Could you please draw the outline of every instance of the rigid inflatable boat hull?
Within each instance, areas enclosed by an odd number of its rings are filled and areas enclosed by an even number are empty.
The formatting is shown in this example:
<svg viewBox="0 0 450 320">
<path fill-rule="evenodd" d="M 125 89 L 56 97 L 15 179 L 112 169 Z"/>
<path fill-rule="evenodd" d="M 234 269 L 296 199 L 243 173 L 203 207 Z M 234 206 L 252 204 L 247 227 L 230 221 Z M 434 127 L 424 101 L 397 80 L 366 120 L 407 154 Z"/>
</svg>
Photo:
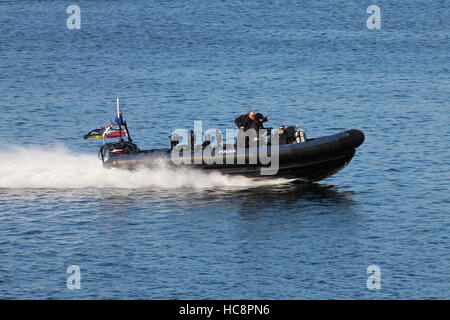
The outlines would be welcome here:
<svg viewBox="0 0 450 320">
<path fill-rule="evenodd" d="M 266 147 L 270 157 L 278 157 L 279 161 L 278 171 L 272 176 L 298 179 L 308 182 L 318 181 L 329 177 L 348 165 L 355 153 L 355 149 L 364 142 L 364 135 L 360 130 L 352 129 L 334 135 L 311 139 L 301 143 L 285 144 L 279 146 L 278 151 L 270 146 Z M 171 158 L 171 149 L 160 149 L 143 151 L 137 154 L 123 155 L 111 155 L 109 159 L 104 161 L 104 166 L 128 169 L 132 169 L 144 166 L 153 168 L 163 161 L 169 165 L 178 167 L 182 166 L 187 168 L 218 171 L 225 174 L 235 174 L 253 177 L 271 177 L 271 175 L 261 175 L 261 168 L 266 166 L 262 165 L 258 159 L 257 164 L 250 164 L 249 158 L 258 153 L 258 148 L 245 149 L 245 152 L 238 152 L 244 150 L 236 150 L 234 146 L 228 146 L 223 154 L 223 164 L 206 164 L 202 156 L 201 148 L 194 149 L 194 151 L 181 157 L 191 164 L 185 164 L 175 165 Z M 233 161 L 226 161 L 226 156 L 231 154 Z M 239 157 L 243 164 L 238 164 Z"/>
</svg>

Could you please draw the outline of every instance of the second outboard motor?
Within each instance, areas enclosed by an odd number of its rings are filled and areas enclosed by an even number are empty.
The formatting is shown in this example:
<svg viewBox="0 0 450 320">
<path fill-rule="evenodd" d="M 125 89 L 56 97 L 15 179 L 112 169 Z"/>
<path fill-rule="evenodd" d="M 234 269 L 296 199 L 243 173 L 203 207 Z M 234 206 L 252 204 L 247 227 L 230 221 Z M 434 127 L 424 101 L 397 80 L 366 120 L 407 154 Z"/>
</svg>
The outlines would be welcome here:
<svg viewBox="0 0 450 320">
<path fill-rule="evenodd" d="M 171 148 L 170 147 L 171 151 L 175 146 L 179 144 L 180 140 L 180 136 L 178 134 L 174 133 L 173 134 L 169 136 L 170 140 Z"/>
</svg>

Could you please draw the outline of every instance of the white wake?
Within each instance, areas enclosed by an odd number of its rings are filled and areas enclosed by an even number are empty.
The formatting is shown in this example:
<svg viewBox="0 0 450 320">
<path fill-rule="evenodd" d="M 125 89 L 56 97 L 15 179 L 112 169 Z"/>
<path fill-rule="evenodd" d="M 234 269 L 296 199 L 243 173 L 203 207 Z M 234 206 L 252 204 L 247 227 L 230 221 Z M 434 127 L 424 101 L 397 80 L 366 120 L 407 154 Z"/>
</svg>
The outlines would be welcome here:
<svg viewBox="0 0 450 320">
<path fill-rule="evenodd" d="M 174 170 L 163 166 L 152 169 L 143 168 L 138 170 L 129 171 L 118 169 L 105 169 L 95 154 L 83 154 L 71 152 L 64 146 L 40 147 L 31 148 L 15 146 L 0 150 L 0 188 L 58 188 L 62 189 L 91 188 L 150 188 L 154 187 L 165 188 L 199 188 L 234 187 L 238 188 L 285 183 L 289 180 L 280 179 L 256 180 L 239 176 L 229 176 L 214 172 L 209 173 L 196 170 L 180 169 Z"/>
</svg>

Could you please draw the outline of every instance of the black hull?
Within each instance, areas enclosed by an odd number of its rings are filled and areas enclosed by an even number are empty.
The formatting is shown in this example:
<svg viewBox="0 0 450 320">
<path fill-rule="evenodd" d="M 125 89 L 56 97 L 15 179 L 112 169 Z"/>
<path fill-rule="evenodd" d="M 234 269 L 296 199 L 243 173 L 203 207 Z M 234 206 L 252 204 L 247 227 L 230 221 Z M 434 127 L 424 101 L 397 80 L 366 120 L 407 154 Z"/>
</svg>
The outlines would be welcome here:
<svg viewBox="0 0 450 320">
<path fill-rule="evenodd" d="M 231 161 L 227 162 L 225 152 L 223 156 L 222 164 L 207 164 L 202 156 L 202 149 L 191 152 L 183 157 L 185 164 L 174 164 L 171 158 L 171 150 L 165 149 L 143 151 L 137 154 L 125 155 L 112 155 L 109 159 L 104 161 L 104 166 L 129 169 L 145 166 L 154 168 L 162 159 L 171 166 L 180 167 L 180 166 L 197 169 L 218 171 L 225 174 L 234 174 L 252 177 L 281 177 L 297 179 L 307 182 L 319 181 L 332 175 L 348 165 L 355 153 L 355 149 L 364 142 L 364 135 L 360 130 L 352 129 L 334 135 L 307 140 L 306 142 L 280 145 L 277 151 L 267 147 L 270 156 L 279 158 L 278 170 L 273 175 L 261 175 L 261 168 L 268 168 L 268 166 L 262 165 L 258 157 L 256 164 L 249 164 L 249 157 L 258 153 L 258 148 L 253 148 L 242 150 L 234 150 L 234 146 L 225 149 L 229 154 L 232 150 Z"/>
</svg>

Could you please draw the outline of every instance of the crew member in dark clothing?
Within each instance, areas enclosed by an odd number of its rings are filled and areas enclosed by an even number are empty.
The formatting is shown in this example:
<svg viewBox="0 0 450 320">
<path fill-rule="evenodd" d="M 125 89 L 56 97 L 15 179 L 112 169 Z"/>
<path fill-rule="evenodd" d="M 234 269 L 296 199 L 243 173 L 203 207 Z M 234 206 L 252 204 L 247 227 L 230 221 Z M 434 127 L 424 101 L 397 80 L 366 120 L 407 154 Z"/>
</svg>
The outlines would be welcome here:
<svg viewBox="0 0 450 320">
<path fill-rule="evenodd" d="M 243 132 L 249 129 L 254 129 L 258 136 L 258 130 L 264 128 L 262 124 L 270 119 L 270 117 L 265 117 L 260 113 L 256 114 L 255 111 L 251 110 L 246 114 L 242 115 L 235 119 L 235 123 L 239 129 L 237 139 L 240 141 L 245 133 Z M 248 147 L 249 141 L 248 142 L 249 137 L 247 136 L 245 139 L 245 146 Z M 255 139 L 259 139 L 256 136 Z"/>
<path fill-rule="evenodd" d="M 251 110 L 246 114 L 242 115 L 235 119 L 235 123 L 239 129 L 243 129 L 245 131 L 252 127 L 253 123 L 255 120 L 255 111 Z"/>
<path fill-rule="evenodd" d="M 235 119 L 235 123 L 239 129 L 243 129 L 245 131 L 249 129 L 250 128 L 252 128 L 256 130 L 263 128 L 263 123 L 271 119 L 271 116 L 265 117 L 260 113 L 255 113 L 255 111 L 251 110 L 246 114 L 242 115 Z"/>
<path fill-rule="evenodd" d="M 251 125 L 251 127 L 257 131 L 260 129 L 264 129 L 263 123 L 266 122 L 272 118 L 269 116 L 265 117 L 260 113 L 256 113 L 255 116 L 254 120 Z"/>
</svg>

